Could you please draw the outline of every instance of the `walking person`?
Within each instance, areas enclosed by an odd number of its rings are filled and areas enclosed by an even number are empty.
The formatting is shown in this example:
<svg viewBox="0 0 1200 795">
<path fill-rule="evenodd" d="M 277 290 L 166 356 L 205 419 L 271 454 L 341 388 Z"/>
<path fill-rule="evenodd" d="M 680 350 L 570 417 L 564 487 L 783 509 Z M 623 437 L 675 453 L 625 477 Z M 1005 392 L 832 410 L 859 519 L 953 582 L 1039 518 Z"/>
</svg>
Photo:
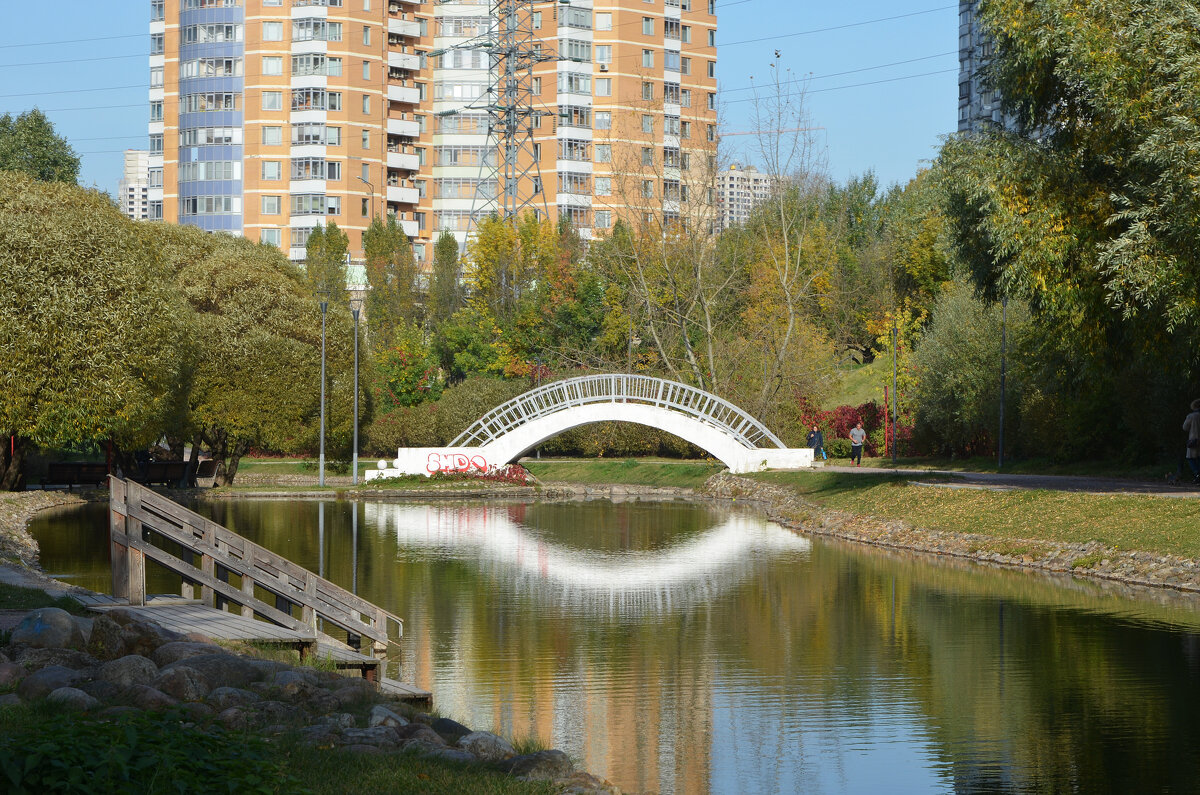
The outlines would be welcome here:
<svg viewBox="0 0 1200 795">
<path fill-rule="evenodd" d="M 814 462 L 819 458 L 827 459 L 824 449 L 823 440 L 823 433 L 815 423 L 807 436 L 807 444 L 814 452 Z"/>
<path fill-rule="evenodd" d="M 851 460 L 856 462 L 856 466 L 861 466 L 862 451 L 867 435 L 863 428 L 863 424 L 860 420 L 853 429 L 849 432 L 851 443 Z"/>
<path fill-rule="evenodd" d="M 1196 399 L 1190 404 L 1191 412 L 1186 416 L 1182 428 L 1187 432 L 1186 453 L 1186 460 L 1193 473 L 1193 484 L 1200 485 L 1200 399 Z"/>
</svg>

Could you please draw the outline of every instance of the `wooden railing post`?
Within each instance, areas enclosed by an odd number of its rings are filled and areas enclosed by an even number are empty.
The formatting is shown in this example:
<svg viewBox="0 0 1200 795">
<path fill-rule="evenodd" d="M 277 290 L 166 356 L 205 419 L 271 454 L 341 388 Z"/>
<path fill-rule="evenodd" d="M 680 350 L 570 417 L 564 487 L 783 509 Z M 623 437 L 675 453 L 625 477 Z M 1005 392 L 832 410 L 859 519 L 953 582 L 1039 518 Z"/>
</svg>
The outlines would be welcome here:
<svg viewBox="0 0 1200 795">
<path fill-rule="evenodd" d="M 145 554 L 132 546 L 127 546 L 128 600 L 130 605 L 143 606 L 145 602 L 146 589 L 145 584 Z M 126 536 L 133 539 L 142 540 L 141 505 L 140 486 L 127 486 L 125 501 L 127 511 L 125 525 Z"/>
<path fill-rule="evenodd" d="M 121 511 L 129 511 L 126 505 L 127 489 L 125 482 L 110 475 L 110 558 L 112 574 L 112 593 L 114 597 L 128 599 L 129 595 L 129 573 L 128 546 L 119 540 L 126 535 L 126 515 Z"/>
<path fill-rule="evenodd" d="M 247 574 L 242 574 L 241 592 L 250 598 L 253 598 L 255 593 L 255 581 Z M 253 618 L 254 614 L 253 608 L 247 603 L 243 603 L 241 610 L 242 617 Z"/>
<path fill-rule="evenodd" d="M 214 576 L 215 572 L 214 558 L 206 551 L 201 551 L 201 570 L 205 575 Z M 201 585 L 201 600 L 206 606 L 215 607 L 215 594 L 213 588 L 207 585 Z M 205 524 L 202 532 L 205 549 L 213 549 L 215 545 L 215 535 L 210 525 Z"/>
<path fill-rule="evenodd" d="M 301 616 L 301 621 L 315 632 L 317 627 L 317 615 L 314 608 L 315 604 L 316 594 L 317 577 L 310 572 L 306 571 L 304 577 L 304 591 L 307 603 L 302 605 Z"/>
</svg>

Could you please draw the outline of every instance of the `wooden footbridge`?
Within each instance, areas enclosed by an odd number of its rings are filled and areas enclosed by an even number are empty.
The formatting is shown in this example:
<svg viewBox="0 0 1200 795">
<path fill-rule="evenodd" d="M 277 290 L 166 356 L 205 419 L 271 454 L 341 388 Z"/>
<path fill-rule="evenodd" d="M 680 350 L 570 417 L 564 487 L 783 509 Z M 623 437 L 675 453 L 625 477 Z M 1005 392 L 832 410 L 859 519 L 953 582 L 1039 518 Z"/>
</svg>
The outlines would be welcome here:
<svg viewBox="0 0 1200 795">
<path fill-rule="evenodd" d="M 338 668 L 357 671 L 389 693 L 413 700 L 429 700 L 432 694 L 381 674 L 389 650 L 403 634 L 401 619 L 362 598 L 137 483 L 112 476 L 110 480 L 110 543 L 113 597 L 94 600 L 90 607 L 98 612 L 118 606 L 131 608 L 166 628 L 181 633 L 196 632 L 217 640 L 238 640 L 290 646 L 298 650 L 302 659 L 330 659 Z M 147 598 L 145 580 L 147 559 L 181 576 L 180 595 Z"/>
</svg>

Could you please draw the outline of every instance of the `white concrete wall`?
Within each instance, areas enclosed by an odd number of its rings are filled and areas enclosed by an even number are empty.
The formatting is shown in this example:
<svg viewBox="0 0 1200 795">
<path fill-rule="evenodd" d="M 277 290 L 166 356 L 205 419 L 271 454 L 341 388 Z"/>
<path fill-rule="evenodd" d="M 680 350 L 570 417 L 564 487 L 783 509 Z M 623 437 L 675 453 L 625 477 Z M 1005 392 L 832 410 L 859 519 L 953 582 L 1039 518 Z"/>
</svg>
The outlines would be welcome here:
<svg viewBox="0 0 1200 795">
<path fill-rule="evenodd" d="M 585 424 L 607 421 L 632 422 L 663 430 L 686 440 L 719 459 L 734 473 L 812 467 L 814 453 L 810 448 L 790 449 L 768 448 L 747 449 L 722 429 L 676 411 L 650 405 L 612 402 L 578 406 L 532 420 L 485 446 L 464 448 L 401 448 L 391 466 L 366 472 L 365 479 L 421 474 L 429 475 L 438 471 L 485 471 L 506 465 L 545 441 L 567 430 Z"/>
</svg>

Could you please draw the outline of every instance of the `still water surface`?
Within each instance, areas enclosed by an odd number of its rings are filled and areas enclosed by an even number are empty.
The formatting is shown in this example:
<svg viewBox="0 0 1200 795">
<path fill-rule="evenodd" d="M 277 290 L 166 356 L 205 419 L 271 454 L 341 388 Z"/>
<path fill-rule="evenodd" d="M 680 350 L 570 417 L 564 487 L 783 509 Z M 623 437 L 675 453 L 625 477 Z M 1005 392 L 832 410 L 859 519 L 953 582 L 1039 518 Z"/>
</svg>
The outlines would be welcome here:
<svg viewBox="0 0 1200 795">
<path fill-rule="evenodd" d="M 246 500 L 201 502 L 198 511 L 404 617 L 403 678 L 433 691 L 437 709 L 473 727 L 540 739 L 630 792 L 692 793 L 1061 792 L 1192 792 L 1200 789 L 1200 602 L 1188 597 L 897 554 L 804 538 L 748 512 L 684 503 L 400 504 Z M 33 527 L 45 570 L 97 590 L 109 590 L 105 505 L 91 505 L 43 514 Z M 175 592 L 178 583 L 150 566 L 150 592 Z"/>
</svg>

